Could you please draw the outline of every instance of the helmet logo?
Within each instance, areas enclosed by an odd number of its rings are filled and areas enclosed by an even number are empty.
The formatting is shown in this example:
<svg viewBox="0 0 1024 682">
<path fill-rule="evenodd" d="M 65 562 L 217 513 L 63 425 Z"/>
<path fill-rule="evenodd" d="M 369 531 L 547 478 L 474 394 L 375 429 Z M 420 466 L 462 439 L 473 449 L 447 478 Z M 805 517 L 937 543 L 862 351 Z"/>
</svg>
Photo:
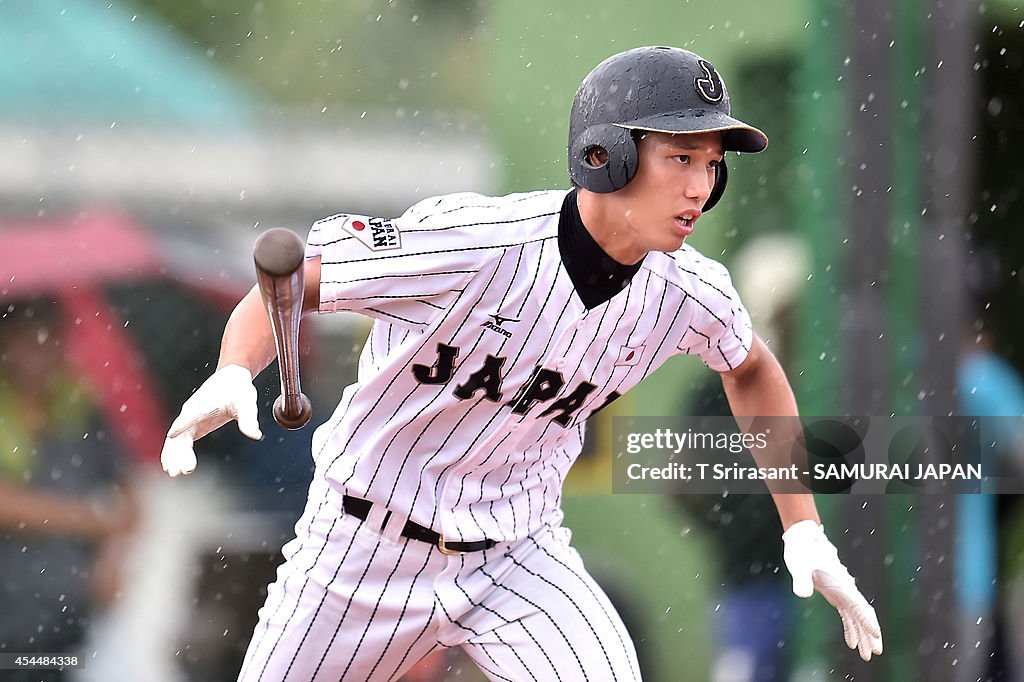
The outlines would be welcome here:
<svg viewBox="0 0 1024 682">
<path fill-rule="evenodd" d="M 695 78 L 694 86 L 697 91 L 703 99 L 712 104 L 717 104 L 723 99 L 724 89 L 722 85 L 720 77 L 713 65 L 705 60 L 699 60 L 698 63 L 704 72 L 706 77 L 700 78 Z"/>
</svg>

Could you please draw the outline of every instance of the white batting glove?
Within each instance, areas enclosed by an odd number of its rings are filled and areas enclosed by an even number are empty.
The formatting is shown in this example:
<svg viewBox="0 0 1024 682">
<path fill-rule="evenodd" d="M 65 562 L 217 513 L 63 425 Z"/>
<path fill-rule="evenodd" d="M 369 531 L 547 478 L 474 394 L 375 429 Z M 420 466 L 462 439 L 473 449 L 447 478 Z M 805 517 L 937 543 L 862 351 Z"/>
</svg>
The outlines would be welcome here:
<svg viewBox="0 0 1024 682">
<path fill-rule="evenodd" d="M 193 443 L 233 419 L 237 421 L 239 430 L 246 436 L 255 440 L 263 439 L 257 416 L 257 391 L 252 382 L 253 378 L 249 370 L 238 365 L 228 365 L 212 374 L 184 404 L 179 415 L 171 425 L 161 453 L 161 462 L 164 470 L 172 477 L 193 472 L 197 464 Z"/>
<path fill-rule="evenodd" d="M 838 550 L 826 537 L 822 525 L 810 520 L 794 523 L 783 535 L 784 545 L 784 560 L 793 578 L 793 590 L 797 597 L 808 598 L 817 589 L 838 612 L 843 624 L 845 641 L 849 648 L 858 650 L 860 657 L 866 661 L 870 660 L 872 653 L 879 656 L 883 650 L 881 632 L 875 611 L 855 585 L 855 581 L 838 557 Z"/>
</svg>

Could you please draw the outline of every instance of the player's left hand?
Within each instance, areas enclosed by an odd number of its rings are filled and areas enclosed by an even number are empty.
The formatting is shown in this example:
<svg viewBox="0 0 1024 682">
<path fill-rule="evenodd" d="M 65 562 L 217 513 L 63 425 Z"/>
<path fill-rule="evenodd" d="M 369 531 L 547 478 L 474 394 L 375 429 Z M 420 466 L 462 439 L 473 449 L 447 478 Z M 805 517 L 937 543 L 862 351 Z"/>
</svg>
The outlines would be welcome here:
<svg viewBox="0 0 1024 682">
<path fill-rule="evenodd" d="M 784 546 L 784 560 L 793 578 L 793 591 L 798 597 L 807 598 L 816 590 L 822 594 L 829 603 L 837 609 L 842 620 L 846 644 L 852 649 L 857 649 L 862 660 L 869 661 L 872 654 L 880 655 L 883 650 L 880 626 L 874 609 L 855 585 L 855 581 L 838 557 L 838 550 L 827 538 L 821 525 L 811 520 L 804 520 L 794 524 L 783 534 Z"/>
</svg>

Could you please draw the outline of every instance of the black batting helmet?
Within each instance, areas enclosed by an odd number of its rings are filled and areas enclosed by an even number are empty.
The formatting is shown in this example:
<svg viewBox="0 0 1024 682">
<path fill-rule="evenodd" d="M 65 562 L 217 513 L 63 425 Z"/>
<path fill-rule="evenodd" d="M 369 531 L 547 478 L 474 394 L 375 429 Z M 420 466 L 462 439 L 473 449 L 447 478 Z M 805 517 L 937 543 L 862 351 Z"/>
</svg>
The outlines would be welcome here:
<svg viewBox="0 0 1024 682">
<path fill-rule="evenodd" d="M 583 81 L 574 99 L 570 118 L 568 152 L 569 173 L 576 184 L 592 192 L 607 193 L 624 188 L 637 172 L 638 156 L 632 130 L 674 133 L 722 132 L 723 150 L 753 153 L 763 151 L 769 142 L 763 132 L 732 117 L 729 95 L 724 83 L 712 64 L 693 52 L 675 47 L 640 47 L 611 56 L 594 68 Z M 715 185 L 702 210 L 708 210 L 721 198 L 728 177 L 724 161 L 717 171 Z M 602 166 L 593 166 L 588 159 L 588 153 L 598 146 L 606 150 L 609 159 Z"/>
</svg>

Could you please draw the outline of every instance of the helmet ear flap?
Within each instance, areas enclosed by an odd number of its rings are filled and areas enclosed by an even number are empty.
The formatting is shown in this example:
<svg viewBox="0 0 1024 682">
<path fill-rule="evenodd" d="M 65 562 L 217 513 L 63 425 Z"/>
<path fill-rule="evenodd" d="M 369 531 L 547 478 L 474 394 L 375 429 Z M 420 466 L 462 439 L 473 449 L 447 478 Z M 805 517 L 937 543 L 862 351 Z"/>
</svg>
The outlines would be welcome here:
<svg viewBox="0 0 1024 682">
<path fill-rule="evenodd" d="M 638 162 L 638 152 L 630 130 L 611 124 L 597 124 L 586 128 L 581 135 L 572 141 L 569 151 L 569 172 L 574 182 L 581 187 L 595 193 L 610 193 L 623 188 L 635 176 Z M 587 157 L 595 147 L 603 148 L 607 153 L 607 162 L 599 166 L 592 165 Z"/>
<path fill-rule="evenodd" d="M 702 208 L 702 212 L 706 212 L 715 206 L 721 198 L 724 193 L 726 187 L 728 176 L 727 166 L 724 157 L 716 168 L 716 174 L 715 183 L 707 200 Z"/>
</svg>

